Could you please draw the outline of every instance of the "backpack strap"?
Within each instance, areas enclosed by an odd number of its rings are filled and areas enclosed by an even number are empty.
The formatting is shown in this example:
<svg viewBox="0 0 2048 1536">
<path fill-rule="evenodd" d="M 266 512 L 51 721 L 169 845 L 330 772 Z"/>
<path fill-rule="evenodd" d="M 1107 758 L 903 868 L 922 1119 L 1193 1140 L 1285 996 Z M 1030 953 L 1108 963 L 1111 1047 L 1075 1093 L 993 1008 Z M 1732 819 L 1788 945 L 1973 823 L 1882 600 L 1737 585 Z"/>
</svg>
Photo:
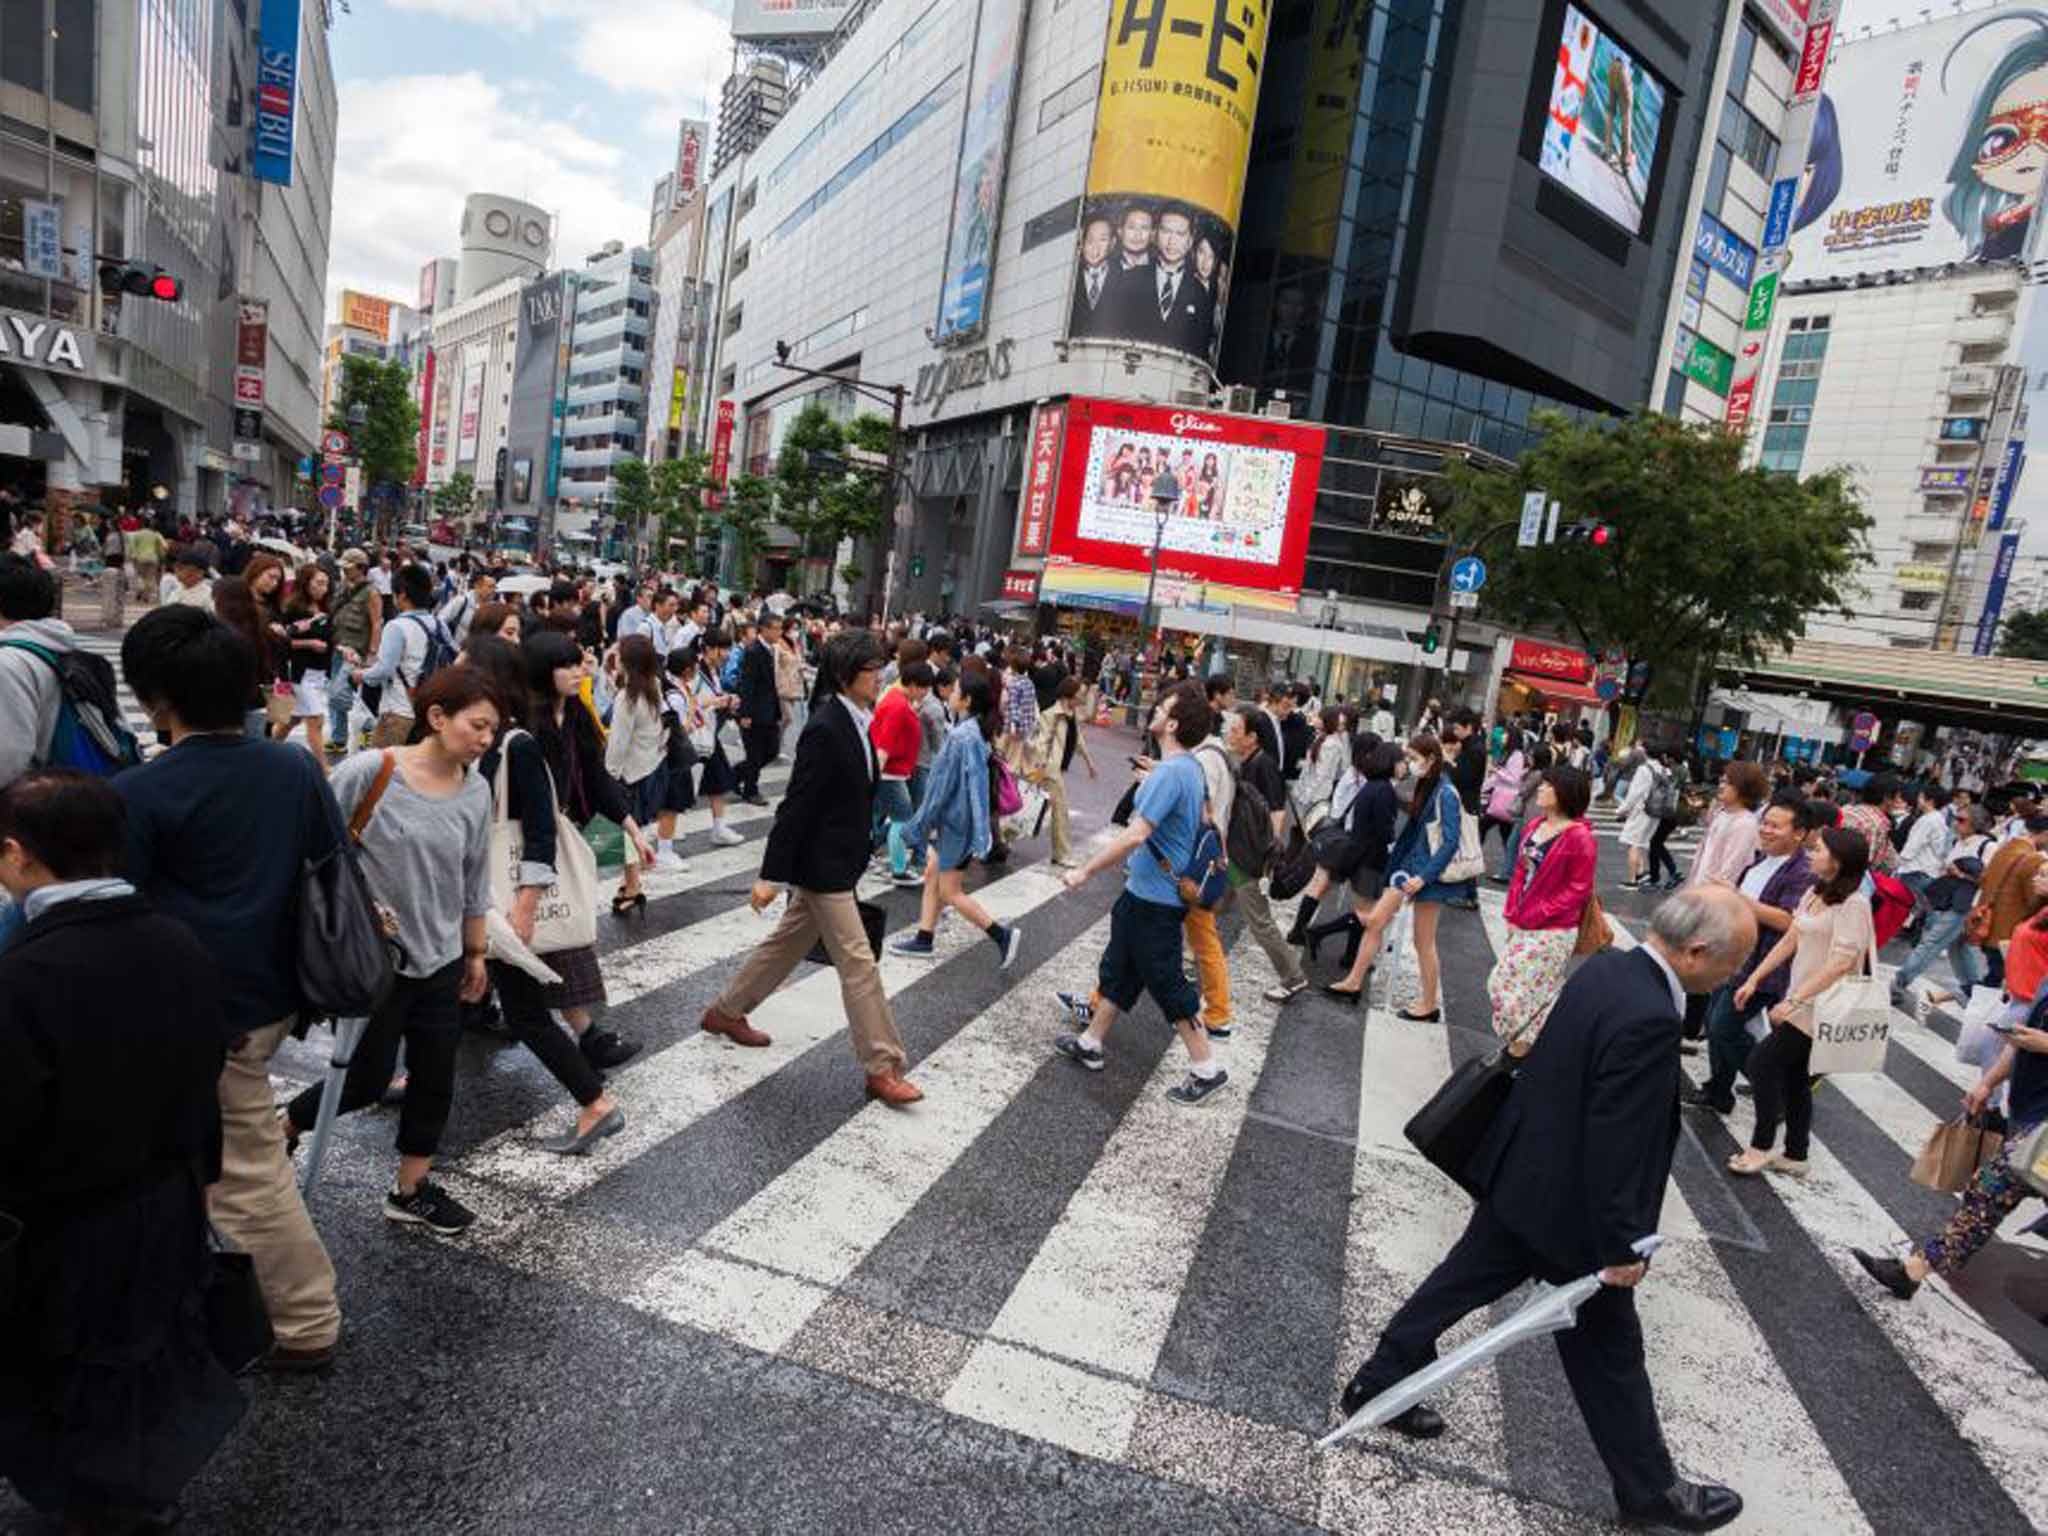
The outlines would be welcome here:
<svg viewBox="0 0 2048 1536">
<path fill-rule="evenodd" d="M 363 834 L 395 772 L 395 752 L 386 748 L 381 755 L 381 765 L 368 791 L 352 813 L 347 828 L 351 841 L 360 845 Z"/>
<path fill-rule="evenodd" d="M 61 663 L 56 653 L 33 641 L 18 638 L 0 639 L 0 648 L 8 648 L 20 650 L 34 655 L 54 670 L 61 672 Z"/>
</svg>

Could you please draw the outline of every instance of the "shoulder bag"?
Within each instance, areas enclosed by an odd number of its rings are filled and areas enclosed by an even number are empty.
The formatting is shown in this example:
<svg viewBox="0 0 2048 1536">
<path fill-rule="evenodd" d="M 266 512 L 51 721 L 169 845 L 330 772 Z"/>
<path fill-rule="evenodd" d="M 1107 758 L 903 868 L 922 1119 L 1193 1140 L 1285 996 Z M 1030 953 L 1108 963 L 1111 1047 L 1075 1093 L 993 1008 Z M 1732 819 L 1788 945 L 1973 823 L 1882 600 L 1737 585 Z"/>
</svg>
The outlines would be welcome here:
<svg viewBox="0 0 2048 1536">
<path fill-rule="evenodd" d="M 1478 1201 L 1485 1192 L 1469 1172 L 1469 1166 L 1505 1104 L 1519 1070 L 1519 1060 L 1508 1052 L 1507 1047 L 1551 1011 L 1545 1008 L 1502 1039 L 1500 1048 L 1489 1055 L 1464 1061 L 1407 1122 L 1403 1135 L 1431 1163 Z"/>
<path fill-rule="evenodd" d="M 1147 838 L 1146 845 L 1161 870 L 1174 885 L 1183 903 L 1190 908 L 1213 910 L 1222 903 L 1231 889 L 1227 854 L 1223 837 L 1210 818 L 1206 776 L 1204 776 L 1204 798 L 1192 848 L 1181 868 L 1177 872 L 1163 854 L 1155 838 Z"/>
<path fill-rule="evenodd" d="M 297 929 L 297 970 L 306 1013 L 314 1016 L 357 1017 L 371 1014 L 392 985 L 394 969 L 386 925 L 375 904 L 356 858 L 355 848 L 394 771 L 396 759 L 387 751 L 376 779 L 350 819 L 347 836 L 321 859 L 307 861 L 302 871 Z"/>
<path fill-rule="evenodd" d="M 1434 883 L 1447 885 L 1471 881 L 1485 873 L 1486 866 L 1480 844 L 1477 818 L 1460 806 L 1460 827 L 1457 851 Z M 1443 821 L 1442 796 L 1447 793 L 1455 796 L 1456 791 L 1446 785 L 1439 788 L 1437 814 L 1427 830 L 1426 836 L 1433 855 L 1441 845 Z"/>
<path fill-rule="evenodd" d="M 1596 893 L 1589 893 L 1581 918 L 1573 951 L 1573 956 L 1590 956 L 1610 946 L 1614 940 L 1614 929 L 1605 916 L 1603 907 Z"/>
<path fill-rule="evenodd" d="M 596 856 L 580 830 L 562 813 L 558 793 L 552 797 L 556 830 L 555 881 L 544 890 L 537 908 L 533 936 L 527 947 L 537 956 L 591 946 L 595 944 L 598 879 Z M 512 741 L 528 734 L 518 730 L 506 736 L 494 784 L 494 811 L 491 835 L 492 905 L 509 915 L 515 907 L 525 840 L 521 822 L 510 820 L 507 802 L 508 767 Z M 546 812 L 524 807 L 527 817 Z"/>
<path fill-rule="evenodd" d="M 1839 980 L 1812 1001 L 1813 1039 L 1809 1069 L 1817 1075 L 1883 1072 L 1892 1016 L 1888 983 L 1879 976 L 1874 942 L 1867 951 L 1867 974 L 1854 973 Z"/>
</svg>

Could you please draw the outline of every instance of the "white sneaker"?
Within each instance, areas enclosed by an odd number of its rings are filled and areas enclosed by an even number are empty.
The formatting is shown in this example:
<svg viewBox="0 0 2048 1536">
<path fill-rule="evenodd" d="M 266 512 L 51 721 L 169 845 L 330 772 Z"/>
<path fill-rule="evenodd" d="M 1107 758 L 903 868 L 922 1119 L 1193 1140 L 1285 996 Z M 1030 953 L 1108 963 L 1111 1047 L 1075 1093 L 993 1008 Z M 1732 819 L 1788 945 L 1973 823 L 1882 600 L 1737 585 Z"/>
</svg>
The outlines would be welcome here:
<svg viewBox="0 0 2048 1536">
<path fill-rule="evenodd" d="M 711 840 L 715 846 L 727 847 L 739 845 L 745 841 L 743 835 L 723 823 L 714 826 L 711 835 Z"/>
<path fill-rule="evenodd" d="M 688 868 L 687 863 L 670 846 L 663 846 L 657 852 L 654 863 L 656 868 L 680 873 Z"/>
</svg>

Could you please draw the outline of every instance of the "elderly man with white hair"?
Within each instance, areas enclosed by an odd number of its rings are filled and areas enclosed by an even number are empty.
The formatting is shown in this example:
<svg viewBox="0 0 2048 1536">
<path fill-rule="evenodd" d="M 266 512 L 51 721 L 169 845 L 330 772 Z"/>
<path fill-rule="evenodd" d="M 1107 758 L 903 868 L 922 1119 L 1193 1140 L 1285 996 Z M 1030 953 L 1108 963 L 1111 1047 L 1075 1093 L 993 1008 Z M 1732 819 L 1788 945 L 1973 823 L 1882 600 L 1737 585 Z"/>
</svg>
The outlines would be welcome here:
<svg viewBox="0 0 2048 1536">
<path fill-rule="evenodd" d="M 1669 899 L 1654 913 L 1647 942 L 1631 951 L 1608 950 L 1587 961 L 1567 983 L 1467 1173 L 1482 1194 L 1468 1227 L 1452 1250 L 1394 1317 L 1342 1396 L 1345 1416 L 1433 1360 L 1440 1335 L 1533 1277 L 1562 1284 L 1597 1271 L 1605 1284 L 1555 1342 L 1574 1396 L 1609 1475 L 1623 1521 L 1694 1531 L 1714 1530 L 1739 1516 L 1743 1500 L 1731 1489 L 1680 1478 L 1663 1439 L 1647 1372 L 1633 1292 L 1648 1266 L 1632 1245 L 1656 1232 L 1679 1128 L 1679 1043 L 1686 994 L 1710 992 L 1729 978 L 1754 946 L 1757 925 L 1746 903 L 1733 890 L 1696 885 Z M 1416 1439 L 1440 1435 L 1446 1422 L 1420 1403 L 1391 1420 L 1389 1427 Z"/>
</svg>

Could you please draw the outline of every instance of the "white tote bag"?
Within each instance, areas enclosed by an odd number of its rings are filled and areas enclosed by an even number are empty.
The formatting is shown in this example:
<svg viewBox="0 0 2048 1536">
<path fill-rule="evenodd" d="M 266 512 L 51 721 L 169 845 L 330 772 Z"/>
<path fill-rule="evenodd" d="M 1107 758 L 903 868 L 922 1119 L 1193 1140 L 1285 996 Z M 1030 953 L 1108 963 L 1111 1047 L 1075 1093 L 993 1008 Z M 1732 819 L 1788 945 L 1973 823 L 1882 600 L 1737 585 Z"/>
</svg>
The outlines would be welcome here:
<svg viewBox="0 0 2048 1536">
<path fill-rule="evenodd" d="M 2005 1038 L 1993 1027 L 2015 1008 L 2023 1020 L 2027 1005 L 2008 1003 L 2000 987 L 1981 986 L 1972 987 L 1954 1048 L 1955 1059 L 1961 1063 L 1983 1069 L 1995 1062 L 2004 1049 Z"/>
<path fill-rule="evenodd" d="M 556 829 L 555 882 L 545 889 L 538 904 L 533 937 L 528 947 L 535 956 L 595 945 L 598 874 L 595 854 L 579 829 L 560 811 L 557 793 L 554 812 Z M 491 838 L 492 905 L 507 915 L 514 909 L 524 843 L 522 824 L 509 819 L 507 807 L 507 772 L 512 740 L 527 733 L 516 731 L 506 736 L 494 784 L 494 813 Z"/>
<path fill-rule="evenodd" d="M 1818 1075 L 1883 1072 L 1892 1018 L 1888 983 L 1878 975 L 1874 943 L 1868 954 L 1870 975 L 1852 974 L 1841 979 L 1814 1000 L 1812 1012 L 1814 1028 L 1809 1070 Z"/>
<path fill-rule="evenodd" d="M 1480 844 L 1478 818 L 1461 807 L 1458 846 L 1451 860 L 1436 880 L 1441 884 L 1455 884 L 1476 879 L 1487 871 Z M 1439 788 L 1438 816 L 1425 830 L 1425 839 L 1433 856 L 1441 846 L 1443 820 L 1441 798 L 1445 793 L 1456 795 L 1447 785 Z"/>
</svg>

